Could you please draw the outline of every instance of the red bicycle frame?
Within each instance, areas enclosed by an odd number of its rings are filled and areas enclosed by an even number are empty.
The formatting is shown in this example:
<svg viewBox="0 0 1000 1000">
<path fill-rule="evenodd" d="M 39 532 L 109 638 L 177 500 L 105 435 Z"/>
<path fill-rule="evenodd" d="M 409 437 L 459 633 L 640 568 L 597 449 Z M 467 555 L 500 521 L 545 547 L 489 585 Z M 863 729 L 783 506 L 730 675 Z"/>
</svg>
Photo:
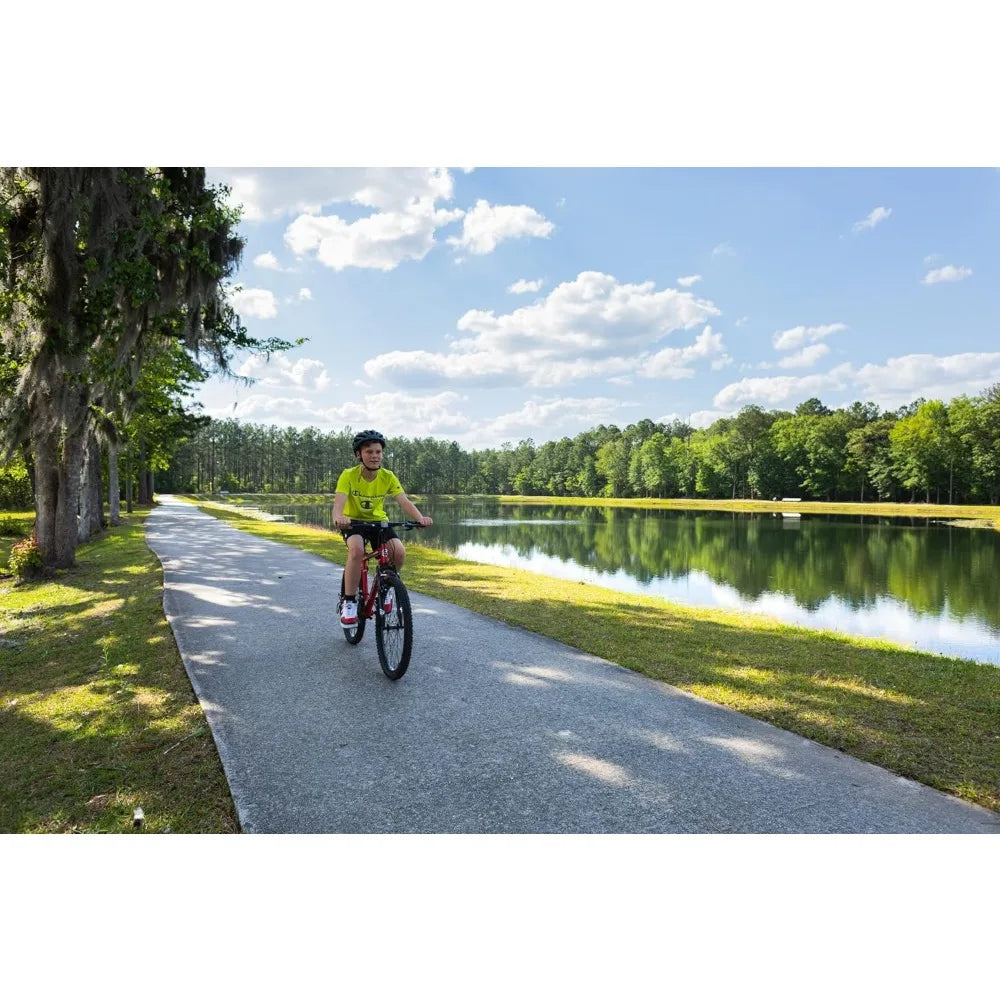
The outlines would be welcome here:
<svg viewBox="0 0 1000 1000">
<path fill-rule="evenodd" d="M 390 559 L 389 548 L 389 539 L 383 538 L 376 548 L 368 549 L 369 542 L 366 537 L 362 561 L 362 569 L 359 582 L 360 596 L 358 611 L 359 618 L 372 619 L 375 614 L 375 604 L 378 592 L 376 581 L 378 572 L 386 568 L 392 573 L 396 574 L 396 568 Z M 390 528 L 403 528 L 407 530 L 419 527 L 418 523 L 411 521 L 401 522 L 373 522 L 381 527 Z M 371 567 L 371 563 L 377 561 L 378 571 Z"/>
<path fill-rule="evenodd" d="M 363 556 L 360 581 L 361 597 L 357 614 L 371 620 L 375 613 L 375 602 L 378 591 L 376 584 L 376 570 L 370 567 L 370 563 L 377 560 L 378 567 L 389 567 L 391 571 L 395 573 L 395 567 L 389 556 L 389 540 L 385 539 L 374 550 L 370 550 L 366 547 Z"/>
</svg>

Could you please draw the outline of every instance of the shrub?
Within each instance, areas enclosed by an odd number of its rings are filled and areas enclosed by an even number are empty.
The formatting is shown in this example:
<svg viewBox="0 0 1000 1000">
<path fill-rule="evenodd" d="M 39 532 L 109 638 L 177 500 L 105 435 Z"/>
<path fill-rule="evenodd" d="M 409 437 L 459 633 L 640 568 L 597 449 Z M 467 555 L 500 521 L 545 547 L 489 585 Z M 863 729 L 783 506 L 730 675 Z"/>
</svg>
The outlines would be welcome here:
<svg viewBox="0 0 1000 1000">
<path fill-rule="evenodd" d="M 22 460 L 18 459 L 9 465 L 0 465 L 0 508 L 15 509 L 31 506 L 33 501 L 33 493 L 29 476 Z"/>
<path fill-rule="evenodd" d="M 44 567 L 44 560 L 36 538 L 33 534 L 28 538 L 14 544 L 11 549 L 9 561 L 9 571 L 20 580 L 30 579 L 41 574 Z"/>
<path fill-rule="evenodd" d="M 28 530 L 27 525 L 23 521 L 13 517 L 7 516 L 0 516 L 0 536 L 13 537 L 24 537 Z"/>
</svg>

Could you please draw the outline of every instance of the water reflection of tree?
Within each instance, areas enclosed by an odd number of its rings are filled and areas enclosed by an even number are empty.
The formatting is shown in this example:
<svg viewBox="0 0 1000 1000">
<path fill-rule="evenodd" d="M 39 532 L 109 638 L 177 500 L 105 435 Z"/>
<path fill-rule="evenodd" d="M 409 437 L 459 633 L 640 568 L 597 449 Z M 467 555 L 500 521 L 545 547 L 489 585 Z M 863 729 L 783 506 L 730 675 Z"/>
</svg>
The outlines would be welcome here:
<svg viewBox="0 0 1000 1000">
<path fill-rule="evenodd" d="M 829 518 L 805 516 L 793 522 L 762 514 L 725 514 L 698 512 L 624 511 L 609 508 L 513 507 L 487 514 L 481 505 L 465 514 L 461 501 L 435 512 L 435 530 L 426 542 L 453 551 L 466 542 L 508 547 L 526 560 L 536 553 L 606 573 L 624 571 L 644 585 L 659 578 L 678 579 L 698 570 L 717 583 L 731 586 L 749 601 L 772 591 L 790 595 L 801 605 L 813 611 L 833 595 L 855 609 L 873 606 L 878 597 L 891 596 L 920 612 L 938 614 L 946 608 L 954 618 L 972 617 L 1000 626 L 1000 604 L 994 584 L 1000 562 L 1000 543 L 990 534 L 943 526 L 909 526 L 884 518 Z M 463 517 L 482 518 L 510 517 L 499 525 L 462 526 Z"/>
<path fill-rule="evenodd" d="M 466 543 L 508 547 L 526 561 L 537 554 L 611 574 L 622 570 L 644 585 L 659 579 L 682 579 L 697 570 L 719 584 L 731 586 L 747 601 L 771 592 L 789 595 L 812 612 L 834 595 L 855 610 L 873 607 L 877 599 L 889 595 L 921 613 L 939 614 L 946 608 L 954 619 L 972 618 L 1000 627 L 1000 603 L 995 584 L 1000 562 L 1000 540 L 985 532 L 874 517 L 805 517 L 791 521 L 765 514 L 641 511 L 626 511 L 602 507 L 567 508 L 456 501 L 428 505 L 436 527 L 419 542 L 453 552 Z M 293 513 L 298 520 L 331 528 L 329 506 L 269 508 L 277 513 Z M 498 524 L 464 523 L 498 520 Z"/>
</svg>

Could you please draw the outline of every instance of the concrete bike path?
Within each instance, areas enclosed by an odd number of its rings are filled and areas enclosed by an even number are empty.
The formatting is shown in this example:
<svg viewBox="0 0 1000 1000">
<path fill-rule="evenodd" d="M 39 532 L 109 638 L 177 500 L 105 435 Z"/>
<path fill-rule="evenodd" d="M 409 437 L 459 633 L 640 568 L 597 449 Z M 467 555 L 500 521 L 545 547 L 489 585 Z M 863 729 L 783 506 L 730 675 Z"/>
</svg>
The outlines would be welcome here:
<svg viewBox="0 0 1000 1000">
<path fill-rule="evenodd" d="M 213 733 L 245 833 L 957 833 L 1000 832 L 1000 816 L 543 637 L 413 592 L 415 640 L 409 673 L 394 683 L 379 668 L 373 633 L 354 648 L 345 642 L 335 611 L 341 568 L 298 549 L 252 537 L 167 495 L 148 518 L 147 540 L 164 567 L 164 609 Z"/>
</svg>

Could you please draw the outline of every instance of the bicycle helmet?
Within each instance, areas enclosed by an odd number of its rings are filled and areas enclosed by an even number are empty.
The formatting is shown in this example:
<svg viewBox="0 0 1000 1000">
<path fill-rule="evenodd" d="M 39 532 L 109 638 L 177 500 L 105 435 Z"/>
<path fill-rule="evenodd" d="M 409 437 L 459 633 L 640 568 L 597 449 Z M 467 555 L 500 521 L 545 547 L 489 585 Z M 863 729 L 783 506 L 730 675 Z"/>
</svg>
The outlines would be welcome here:
<svg viewBox="0 0 1000 1000">
<path fill-rule="evenodd" d="M 362 430 L 354 436 L 352 444 L 352 450 L 356 454 L 363 444 L 371 442 L 376 442 L 381 444 L 384 450 L 387 443 L 385 437 L 379 432 L 375 430 Z"/>
</svg>

